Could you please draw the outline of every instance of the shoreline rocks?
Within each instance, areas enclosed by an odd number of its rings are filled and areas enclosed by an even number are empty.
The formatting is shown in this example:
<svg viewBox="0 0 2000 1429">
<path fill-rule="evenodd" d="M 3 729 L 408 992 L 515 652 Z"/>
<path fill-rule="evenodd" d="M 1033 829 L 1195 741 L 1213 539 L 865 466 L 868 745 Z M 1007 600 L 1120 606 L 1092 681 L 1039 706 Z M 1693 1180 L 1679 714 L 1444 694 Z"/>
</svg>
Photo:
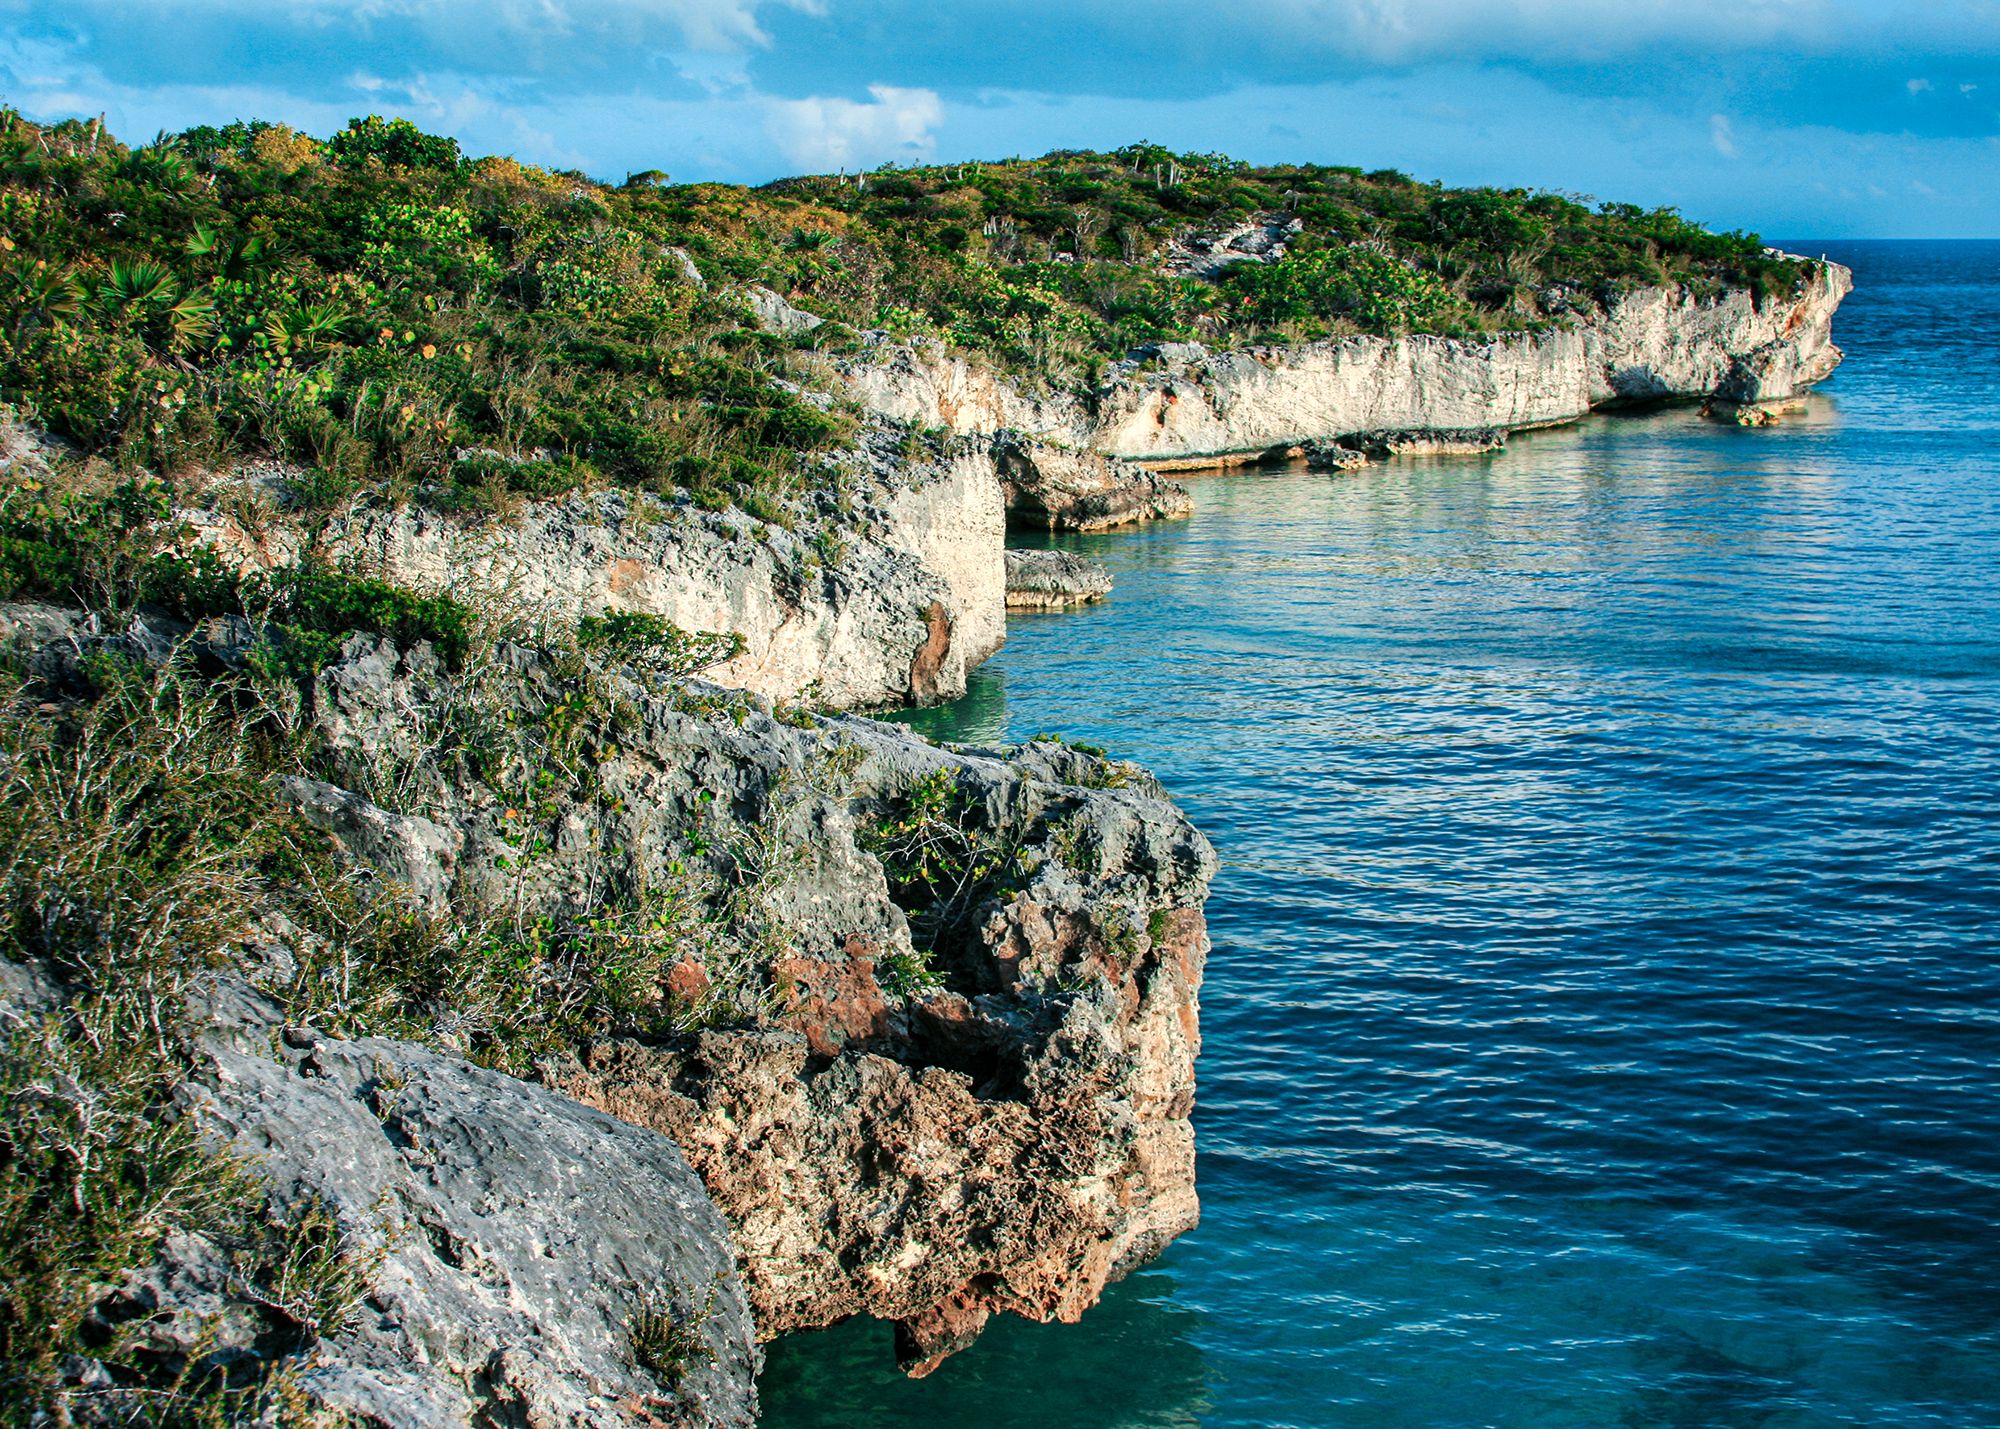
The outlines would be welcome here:
<svg viewBox="0 0 2000 1429">
<path fill-rule="evenodd" d="M 993 452 L 1003 485 L 1009 525 L 1017 529 L 1095 531 L 1149 520 L 1183 518 L 1193 507 L 1187 488 L 1139 465 L 1103 456 L 1093 451 L 1035 440 L 1013 432 L 1003 432 L 994 439 Z"/>
<path fill-rule="evenodd" d="M 863 783 L 949 775 L 968 826 L 990 830 L 1019 852 L 1018 888 L 982 901 L 930 955 L 941 982 L 900 999 L 884 990 L 906 934 L 810 936 L 787 970 L 787 1007 L 769 1027 L 706 1031 L 670 1045 L 612 1038 L 584 1048 L 556 1085 L 622 1119 L 664 1131 L 686 1150 L 734 1232 L 763 1335 L 831 1324 L 860 1312 L 896 1322 L 898 1361 L 919 1375 L 971 1342 L 994 1312 L 1073 1322 L 1115 1281 L 1196 1223 L 1192 1113 L 1200 979 L 1208 945 L 1201 905 L 1215 860 L 1204 838 L 1139 775 L 1054 744 L 1007 750 L 939 749 L 852 719 L 828 728 L 866 749 Z M 1104 779 L 1131 778 L 1124 787 L 1088 788 Z"/>
<path fill-rule="evenodd" d="M 1216 860 L 1205 838 L 1138 769 L 1047 741 L 1002 750 L 936 746 L 900 727 L 853 716 L 785 722 L 752 705 L 713 709 L 701 694 L 620 681 L 617 746 L 590 773 L 597 794 L 550 811 L 562 834 L 530 881 L 495 859 L 517 837 L 485 789 L 438 784 L 424 799 L 440 838 L 382 840 L 383 819 L 342 812 L 361 852 L 393 847 L 389 877 L 426 886 L 411 849 L 451 849 L 461 894 L 526 898 L 530 913 L 575 917 L 575 891 L 623 881 L 658 886 L 712 863 L 720 908 L 755 910 L 753 941 L 677 971 L 690 988 L 750 975 L 757 1009 L 664 1037 L 602 1036 L 550 1065 L 549 1085 L 622 1120 L 663 1133 L 682 1149 L 730 1226 L 761 1337 L 868 1313 L 898 1323 L 900 1359 L 918 1372 L 970 1341 L 994 1311 L 1073 1321 L 1117 1278 L 1196 1223 L 1192 1111 L 1199 987 L 1208 944 L 1202 906 Z M 426 654 L 359 638 L 321 680 L 320 717 L 338 766 L 362 769 L 407 738 L 408 710 L 429 706 L 441 674 Z M 531 651 L 503 653 L 528 690 L 546 677 Z"/>
<path fill-rule="evenodd" d="M 895 418 L 966 435 L 1011 429 L 1045 441 L 1166 470 L 1233 464 L 1294 446 L 1366 433 L 1513 430 L 1562 424 L 1607 406 L 1711 399 L 1747 405 L 1793 397 L 1831 374 L 1841 357 L 1830 336 L 1833 314 L 1852 287 L 1851 272 L 1837 263 L 1817 261 L 1797 294 L 1758 302 L 1745 290 L 1702 298 L 1677 287 L 1639 288 L 1567 326 L 1479 339 L 1362 337 L 1215 353 L 1197 344 L 1159 345 L 1114 366 L 1094 393 L 1032 397 L 933 344 L 887 345 L 844 365 L 842 373 L 856 399 Z"/>
<path fill-rule="evenodd" d="M 1110 574 L 1100 563 L 1062 551 L 1009 549 L 1006 553 L 1008 610 L 1058 610 L 1101 600 L 1113 589 Z"/>
</svg>

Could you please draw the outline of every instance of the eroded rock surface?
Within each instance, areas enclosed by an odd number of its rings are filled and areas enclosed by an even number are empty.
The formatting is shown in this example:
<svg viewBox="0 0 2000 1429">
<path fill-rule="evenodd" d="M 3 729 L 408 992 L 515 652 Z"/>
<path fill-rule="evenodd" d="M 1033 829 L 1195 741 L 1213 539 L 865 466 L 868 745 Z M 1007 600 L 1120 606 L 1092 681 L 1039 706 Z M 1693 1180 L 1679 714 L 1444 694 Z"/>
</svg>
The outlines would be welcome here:
<svg viewBox="0 0 2000 1429">
<path fill-rule="evenodd" d="M 1192 508 L 1187 488 L 1142 467 L 1090 451 L 1004 433 L 995 439 L 993 448 L 1004 491 L 1009 523 L 1019 529 L 1093 531 L 1144 521 L 1185 516 Z"/>
<path fill-rule="evenodd" d="M 1019 886 L 995 892 L 933 954 L 944 985 L 899 998 L 884 991 L 884 971 L 907 957 L 907 927 L 818 922 L 781 972 L 781 1010 L 773 1026 L 712 1030 L 670 1046 L 613 1039 L 589 1047 L 559 1084 L 592 1105 L 669 1134 L 684 1147 L 735 1231 L 757 1320 L 765 1334 L 821 1326 L 861 1312 L 897 1322 L 899 1358 L 915 1374 L 970 1342 L 993 1312 L 1074 1321 L 1106 1286 L 1196 1223 L 1191 1114 L 1199 1036 L 1196 1002 L 1207 941 L 1200 905 L 1213 864 L 1206 842 L 1151 788 L 1088 789 L 1064 780 L 1105 777 L 1102 763 L 1057 747 L 1035 746 L 1010 757 L 924 748 L 851 723 L 826 731 L 866 749 L 863 783 L 891 785 L 946 769 L 968 798 L 964 817 L 1020 850 Z"/>
<path fill-rule="evenodd" d="M 723 707 L 634 683 L 622 685 L 619 738 L 589 776 L 601 794 L 557 814 L 561 834 L 526 896 L 553 909 L 618 876 L 664 881 L 690 852 L 685 833 L 714 809 L 758 837 L 756 902 L 774 955 L 752 973 L 768 991 L 762 1014 L 668 1040 L 605 1039 L 579 1051 L 556 1084 L 593 1106 L 668 1135 L 684 1149 L 734 1231 L 759 1328 L 766 1336 L 866 1313 L 899 1322 L 905 1362 L 920 1370 L 968 1340 L 994 1311 L 1073 1320 L 1117 1277 L 1194 1223 L 1192 1111 L 1199 983 L 1206 943 L 1201 907 L 1214 858 L 1205 841 L 1138 771 L 1054 744 L 997 752 L 936 748 L 897 728 L 854 717 L 788 725 L 755 708 Z M 423 733 L 408 732 L 439 674 L 427 655 L 357 638 L 321 683 L 322 726 L 357 776 Z M 474 792 L 437 786 L 427 818 L 455 829 L 460 878 L 514 888 L 514 873 L 492 871 L 512 832 L 501 810 Z M 956 873 L 918 877 L 895 851 L 896 839 L 920 836 Z M 731 954 L 688 967 L 690 988 L 741 973 Z M 741 856 L 712 848 L 726 886 L 741 886 Z M 934 792 L 916 835 L 907 823 L 917 790 Z M 524 654 L 523 679 L 543 678 Z"/>
<path fill-rule="evenodd" d="M 1571 421 L 1598 407 L 1617 403 L 1715 398 L 1744 405 L 1794 396 L 1829 375 L 1841 358 L 1831 339 L 1832 315 L 1853 284 L 1847 268 L 1822 261 L 1797 294 L 1757 301 L 1745 290 L 1705 298 L 1676 287 L 1640 288 L 1550 331 L 1471 341 L 1430 337 L 1361 338 L 1217 353 L 1193 344 L 1158 345 L 1113 368 L 1092 395 L 1031 397 L 929 345 L 883 346 L 843 371 L 858 399 L 901 420 L 966 434 L 1016 430 L 1050 442 L 1133 461 L 1182 465 L 1278 451 L 1312 441 L 1370 432 L 1528 428 Z"/>
<path fill-rule="evenodd" d="M 213 1373 L 287 1357 L 290 1389 L 305 1403 L 364 1429 L 488 1429 L 501 1425 L 747 1429 L 755 1422 L 759 1348 L 727 1228 L 678 1148 L 667 1138 L 594 1111 L 557 1092 L 403 1042 L 374 1038 L 343 1042 L 288 1024 L 241 972 L 225 972 L 198 994 L 190 1028 L 201 1039 L 175 1099 L 212 1142 L 228 1146 L 268 1193 L 274 1214 L 292 1225 L 315 1217 L 356 1278 L 342 1319 L 301 1326 L 281 1284 L 247 1296 L 237 1248 L 184 1229 L 166 1235 L 147 1264 L 107 1292 L 93 1314 L 142 1361 L 198 1364 Z M 55 1012 L 72 993 L 34 966 L 0 962 L 0 1027 Z M 83 1361 L 69 1368 L 84 1423 L 139 1422 L 91 1414 L 89 1389 L 116 1390 L 104 1368 Z M 664 1322 L 685 1327 L 669 1361 L 647 1330 Z"/>
<path fill-rule="evenodd" d="M 403 1043 L 371 1038 L 350 1042 L 241 1026 L 211 1049 L 208 1074 L 188 1089 L 199 1117 L 228 1135 L 271 1182 L 280 1206 L 312 1198 L 380 1257 L 360 1313 L 321 1342 L 299 1384 L 318 1402 L 380 1429 L 461 1429 L 474 1424 L 540 1424 L 617 1429 L 640 1423 L 749 1427 L 755 1420 L 756 1337 L 725 1224 L 671 1140 L 591 1110 L 551 1090 Z M 678 1365 L 648 1368 L 635 1344 L 647 1315 L 669 1315 L 691 1325 L 703 1348 Z M 199 1281 L 201 1258 L 170 1252 L 164 1278 Z"/>
<path fill-rule="evenodd" d="M 616 491 L 526 504 L 480 523 L 411 505 L 356 507 L 337 513 L 323 532 L 329 550 L 403 586 L 542 611 L 567 620 L 612 610 L 658 614 L 685 630 L 742 636 L 742 652 L 712 669 L 715 680 L 771 698 L 811 697 L 828 708 L 873 708 L 952 699 L 964 692 L 966 675 L 1005 640 L 1004 496 L 993 457 L 983 442 L 951 443 L 911 460 L 893 450 L 893 435 L 877 428 L 844 457 L 829 489 L 812 497 L 792 530 L 732 510 L 711 511 Z M 268 569 L 298 557 L 297 535 L 285 526 L 253 530 L 222 509 L 189 513 L 202 538 L 237 564 Z"/>
<path fill-rule="evenodd" d="M 1112 590 L 1112 577 L 1102 564 L 1063 551 L 1010 549 L 1007 553 L 1008 609 L 1055 610 L 1100 600 Z"/>
</svg>

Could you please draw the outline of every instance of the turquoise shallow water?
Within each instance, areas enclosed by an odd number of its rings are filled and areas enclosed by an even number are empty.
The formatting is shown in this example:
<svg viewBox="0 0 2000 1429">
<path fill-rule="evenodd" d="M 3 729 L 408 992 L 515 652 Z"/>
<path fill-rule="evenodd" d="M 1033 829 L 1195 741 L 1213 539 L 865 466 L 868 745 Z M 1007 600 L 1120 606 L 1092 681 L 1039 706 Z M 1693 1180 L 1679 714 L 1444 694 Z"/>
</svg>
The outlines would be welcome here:
<svg viewBox="0 0 2000 1429">
<path fill-rule="evenodd" d="M 1056 730 L 1146 762 L 1219 845 L 1198 1124 L 1204 1224 L 1073 1328 L 1004 1323 L 926 1382 L 893 1375 L 886 1326 L 857 1322 L 774 1345 L 763 1384 L 769 1426 L 1022 1426 L 1995 1426 L 2000 1415 L 2000 453 L 2000 244 L 1827 244 L 1861 282 L 1837 326 L 1850 361 L 1806 415 L 1763 433 L 1717 427 L 1684 412 L 1609 418 L 1522 439 L 1492 459 L 1392 463 L 1354 476 L 1259 473 L 1200 481 L 1191 521 L 1070 542 L 1114 569 L 1115 597 L 1085 612 L 1020 619 L 966 701 L 915 718 L 929 733 L 985 740 Z"/>
</svg>

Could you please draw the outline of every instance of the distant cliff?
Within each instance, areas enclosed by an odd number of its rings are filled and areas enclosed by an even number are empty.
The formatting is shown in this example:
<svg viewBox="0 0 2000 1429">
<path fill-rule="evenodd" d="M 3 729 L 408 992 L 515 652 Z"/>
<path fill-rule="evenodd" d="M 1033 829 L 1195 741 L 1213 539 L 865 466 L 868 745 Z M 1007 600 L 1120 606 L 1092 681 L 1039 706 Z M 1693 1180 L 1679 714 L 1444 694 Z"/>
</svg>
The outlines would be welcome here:
<svg viewBox="0 0 2000 1429">
<path fill-rule="evenodd" d="M 1360 336 L 1289 346 L 1257 346 L 1218 353 L 1194 343 L 1161 344 L 1114 365 L 1094 391 L 1040 399 L 939 348 L 905 345 L 848 364 L 844 373 L 860 401 L 887 416 L 963 434 L 1015 430 L 1112 458 L 1155 465 L 1208 465 L 1362 433 L 1524 429 L 1567 422 L 1606 406 L 1678 400 L 1752 404 L 1794 397 L 1831 374 L 1841 357 L 1831 338 L 1832 316 L 1853 285 L 1850 272 L 1836 263 L 1801 260 L 1807 274 L 1795 294 L 1758 300 L 1744 289 L 1701 298 L 1681 288 L 1639 288 L 1543 330 L 1477 339 Z"/>
</svg>

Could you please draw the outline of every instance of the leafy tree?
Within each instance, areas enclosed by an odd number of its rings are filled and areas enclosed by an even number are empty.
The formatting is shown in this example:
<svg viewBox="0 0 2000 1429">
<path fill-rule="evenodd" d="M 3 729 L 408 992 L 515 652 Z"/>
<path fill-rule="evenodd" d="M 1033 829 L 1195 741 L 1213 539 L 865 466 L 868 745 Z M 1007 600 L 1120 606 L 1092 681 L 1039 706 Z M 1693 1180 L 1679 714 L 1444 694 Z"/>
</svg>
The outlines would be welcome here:
<svg viewBox="0 0 2000 1429">
<path fill-rule="evenodd" d="M 349 166 L 373 159 L 392 169 L 455 171 L 462 162 L 458 142 L 448 137 L 426 134 L 405 118 L 387 120 L 374 115 L 351 120 L 346 128 L 328 140 L 328 149 L 337 162 Z"/>
</svg>

